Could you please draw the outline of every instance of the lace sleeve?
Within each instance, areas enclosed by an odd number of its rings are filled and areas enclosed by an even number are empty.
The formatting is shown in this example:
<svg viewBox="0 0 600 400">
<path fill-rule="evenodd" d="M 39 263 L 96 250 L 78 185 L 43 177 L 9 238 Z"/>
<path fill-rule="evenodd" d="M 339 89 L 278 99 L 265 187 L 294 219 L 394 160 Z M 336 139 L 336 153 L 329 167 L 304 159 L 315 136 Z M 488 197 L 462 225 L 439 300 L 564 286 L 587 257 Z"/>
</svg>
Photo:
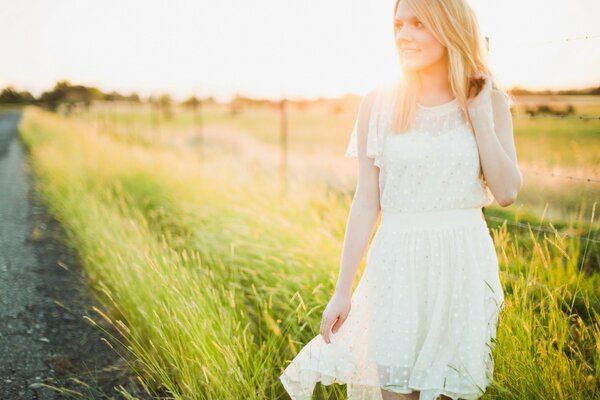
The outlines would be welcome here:
<svg viewBox="0 0 600 400">
<path fill-rule="evenodd" d="M 366 156 L 370 158 L 374 159 L 374 164 L 381 169 L 381 158 L 380 158 L 382 146 L 381 140 L 382 132 L 379 121 L 381 97 L 377 90 L 374 94 L 374 98 L 369 117 L 367 137 Z M 358 157 L 358 128 L 359 116 L 364 107 L 368 96 L 363 96 L 359 108 L 346 150 L 345 156 L 357 159 Z"/>
</svg>

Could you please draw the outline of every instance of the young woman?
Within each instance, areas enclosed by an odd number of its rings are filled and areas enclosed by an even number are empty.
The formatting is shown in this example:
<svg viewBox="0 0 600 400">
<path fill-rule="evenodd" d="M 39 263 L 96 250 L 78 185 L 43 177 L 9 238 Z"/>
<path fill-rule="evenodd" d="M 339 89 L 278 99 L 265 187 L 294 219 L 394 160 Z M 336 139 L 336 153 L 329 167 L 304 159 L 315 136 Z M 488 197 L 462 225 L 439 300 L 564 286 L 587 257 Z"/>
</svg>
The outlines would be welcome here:
<svg viewBox="0 0 600 400">
<path fill-rule="evenodd" d="M 358 159 L 358 181 L 347 224 L 339 276 L 335 292 L 323 312 L 320 334 L 312 339 L 289 364 L 279 379 L 293 400 L 310 400 L 317 382 L 346 384 L 349 398 L 355 400 L 407 399 L 434 400 L 439 398 L 474 399 L 480 398 L 493 378 L 493 357 L 499 313 L 504 306 L 504 294 L 499 277 L 498 257 L 481 209 L 495 199 L 501 207 L 514 203 L 522 182 L 515 151 L 509 98 L 495 83 L 488 65 L 486 47 L 480 35 L 477 19 L 465 0 L 398 0 L 394 8 L 394 32 L 403 72 L 396 84 L 371 91 L 362 100 L 345 155 Z M 375 224 L 381 216 L 381 221 L 369 249 L 364 272 L 353 294 L 352 284 Z"/>
</svg>

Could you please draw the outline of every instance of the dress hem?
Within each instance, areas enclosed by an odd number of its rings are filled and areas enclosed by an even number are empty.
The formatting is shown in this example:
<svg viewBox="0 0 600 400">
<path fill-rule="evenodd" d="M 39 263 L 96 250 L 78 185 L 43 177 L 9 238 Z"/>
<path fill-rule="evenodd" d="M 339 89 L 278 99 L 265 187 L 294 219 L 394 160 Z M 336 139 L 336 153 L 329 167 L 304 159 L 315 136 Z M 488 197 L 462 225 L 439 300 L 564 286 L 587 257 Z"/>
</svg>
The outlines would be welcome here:
<svg viewBox="0 0 600 400">
<path fill-rule="evenodd" d="M 432 397 L 424 397 L 418 400 L 436 400 L 439 396 L 444 395 L 454 400 L 476 400 L 482 397 L 487 386 L 481 391 L 464 393 L 438 387 L 424 387 L 408 386 L 408 392 L 390 390 L 378 385 L 374 385 L 363 381 L 347 381 L 339 376 L 333 375 L 329 372 L 313 369 L 303 369 L 303 371 L 309 371 L 320 375 L 320 379 L 315 380 L 312 384 L 311 394 L 300 393 L 296 393 L 292 386 L 292 382 L 296 382 L 301 387 L 301 382 L 292 380 L 288 378 L 287 374 L 280 375 L 279 379 L 292 400 L 312 400 L 316 383 L 320 383 L 325 386 L 329 386 L 334 383 L 341 385 L 351 385 L 368 386 L 372 388 L 378 388 L 389 392 L 401 394 L 410 394 L 416 391 L 422 392 L 425 391 L 435 391 Z"/>
</svg>

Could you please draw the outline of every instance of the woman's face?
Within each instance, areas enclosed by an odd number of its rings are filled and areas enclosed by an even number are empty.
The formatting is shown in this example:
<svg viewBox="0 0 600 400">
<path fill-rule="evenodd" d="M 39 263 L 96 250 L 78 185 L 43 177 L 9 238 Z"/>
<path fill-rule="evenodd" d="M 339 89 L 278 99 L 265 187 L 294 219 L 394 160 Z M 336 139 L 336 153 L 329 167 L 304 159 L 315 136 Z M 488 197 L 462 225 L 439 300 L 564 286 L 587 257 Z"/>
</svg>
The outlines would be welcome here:
<svg viewBox="0 0 600 400">
<path fill-rule="evenodd" d="M 394 24 L 395 40 L 397 49 L 399 53 L 402 66 L 406 70 L 418 71 L 424 69 L 442 61 L 446 53 L 446 49 L 444 45 L 438 41 L 428 29 L 419 21 L 406 1 L 400 1 L 398 7 L 395 17 Z"/>
</svg>

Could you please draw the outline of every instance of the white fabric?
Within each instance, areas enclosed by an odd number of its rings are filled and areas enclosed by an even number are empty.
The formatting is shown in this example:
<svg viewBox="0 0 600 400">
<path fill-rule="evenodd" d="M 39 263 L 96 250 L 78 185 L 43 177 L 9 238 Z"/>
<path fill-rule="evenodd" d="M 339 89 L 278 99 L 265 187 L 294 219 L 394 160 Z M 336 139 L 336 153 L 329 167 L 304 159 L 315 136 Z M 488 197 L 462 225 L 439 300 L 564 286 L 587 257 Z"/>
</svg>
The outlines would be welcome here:
<svg viewBox="0 0 600 400">
<path fill-rule="evenodd" d="M 368 130 L 366 152 L 367 157 L 374 158 L 374 165 L 381 167 L 381 162 L 380 158 L 382 151 L 386 128 L 391 122 L 391 114 L 381 110 L 384 105 L 389 104 L 391 93 L 389 89 L 382 88 L 378 88 L 376 97 L 373 102 L 368 125 Z M 358 115 L 352 130 L 345 154 L 347 157 L 356 158 L 358 157 L 357 143 L 358 139 Z M 363 97 L 360 104 L 359 109 L 363 107 L 365 97 Z"/>
<path fill-rule="evenodd" d="M 419 105 L 412 129 L 405 133 L 391 133 L 392 110 L 395 104 L 394 91 L 389 88 L 380 88 L 373 104 L 369 124 L 366 155 L 374 159 L 374 164 L 380 168 L 379 180 L 381 209 L 400 211 L 419 211 L 431 209 L 449 209 L 488 206 L 493 200 L 493 196 L 485 183 L 480 164 L 476 142 L 465 115 L 456 99 L 444 104 L 432 107 L 426 107 Z M 349 140 L 345 155 L 352 158 L 357 158 L 357 119 Z"/>
<path fill-rule="evenodd" d="M 382 400 L 381 388 L 399 393 L 420 392 L 420 400 L 434 400 L 441 394 L 456 399 L 478 399 L 493 378 L 493 350 L 498 317 L 505 295 L 499 279 L 498 262 L 494 245 L 480 209 L 494 199 L 482 180 L 476 142 L 456 100 L 434 107 L 420 107 L 412 130 L 403 134 L 392 133 L 390 127 L 390 111 L 395 99 L 391 90 L 380 90 L 375 100 L 369 123 L 367 153 L 380 169 L 381 223 L 368 250 L 365 270 L 353 294 L 349 317 L 327 345 L 319 334 L 305 345 L 279 378 L 293 400 L 310 400 L 317 382 L 347 384 L 348 398 L 352 400 Z M 357 157 L 355 125 L 345 155 Z"/>
</svg>

